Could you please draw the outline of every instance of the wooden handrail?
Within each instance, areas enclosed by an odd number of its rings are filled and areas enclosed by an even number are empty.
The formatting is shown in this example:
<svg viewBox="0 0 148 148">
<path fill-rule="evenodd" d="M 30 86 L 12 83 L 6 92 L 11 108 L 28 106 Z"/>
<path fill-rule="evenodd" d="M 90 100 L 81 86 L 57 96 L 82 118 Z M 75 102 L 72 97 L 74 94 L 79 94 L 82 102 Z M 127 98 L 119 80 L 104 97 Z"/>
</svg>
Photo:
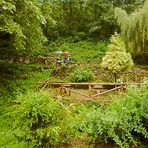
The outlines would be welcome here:
<svg viewBox="0 0 148 148">
<path fill-rule="evenodd" d="M 71 83 L 67 82 L 69 83 L 61 82 L 50 82 L 46 81 L 48 82 L 44 81 L 46 82 L 38 82 L 35 84 L 44 84 L 57 85 L 126 85 L 126 83 Z M 139 82 L 138 84 L 140 84 Z"/>
<path fill-rule="evenodd" d="M 119 86 L 112 89 L 108 90 L 107 90 L 103 92 L 93 95 L 92 96 L 92 97 L 96 97 L 100 95 L 105 94 L 112 91 L 116 90 L 122 87 L 123 86 Z"/>
<path fill-rule="evenodd" d="M 61 82 L 52 82 L 46 81 L 42 82 L 38 81 L 40 82 L 36 82 L 36 84 L 43 84 L 56 85 L 64 85 L 62 86 L 67 85 L 92 85 L 90 86 L 95 85 L 114 85 L 112 86 L 117 85 L 115 86 L 122 85 L 126 85 L 130 84 L 135 85 L 145 84 L 148 85 L 148 83 L 104 83 L 106 82 L 102 83 L 73 83 L 67 82 L 69 83 Z"/>
</svg>

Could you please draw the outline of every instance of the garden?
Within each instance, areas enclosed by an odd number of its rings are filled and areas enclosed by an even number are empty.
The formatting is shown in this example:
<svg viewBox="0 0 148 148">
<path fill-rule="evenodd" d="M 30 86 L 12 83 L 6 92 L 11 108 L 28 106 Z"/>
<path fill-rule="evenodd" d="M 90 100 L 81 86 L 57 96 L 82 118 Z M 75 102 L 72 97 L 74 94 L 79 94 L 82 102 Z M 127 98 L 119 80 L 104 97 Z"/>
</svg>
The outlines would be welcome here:
<svg viewBox="0 0 148 148">
<path fill-rule="evenodd" d="M 0 68 L 1 70 L 0 79 L 0 148 L 88 148 L 112 148 L 116 147 L 127 148 L 144 148 L 148 147 L 148 65 L 148 43 L 148 19 L 147 15 L 148 11 L 148 0 L 142 1 L 135 0 L 131 2 L 123 1 L 107 1 L 103 0 L 85 1 L 69 0 L 71 1 L 52 1 L 48 0 L 42 1 L 34 1 L 30 0 L 22 1 L 10 1 L 4 0 L 0 2 L 1 13 L 0 18 L 1 22 L 0 27 Z M 70 60 L 64 60 L 70 58 Z"/>
</svg>

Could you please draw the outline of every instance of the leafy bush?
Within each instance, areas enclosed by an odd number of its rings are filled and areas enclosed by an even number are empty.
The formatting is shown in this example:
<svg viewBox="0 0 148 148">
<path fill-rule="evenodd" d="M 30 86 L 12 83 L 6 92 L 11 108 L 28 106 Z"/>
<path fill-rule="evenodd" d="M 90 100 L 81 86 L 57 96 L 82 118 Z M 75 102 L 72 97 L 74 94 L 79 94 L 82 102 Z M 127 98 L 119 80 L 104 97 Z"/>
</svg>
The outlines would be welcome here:
<svg viewBox="0 0 148 148">
<path fill-rule="evenodd" d="M 116 51 L 112 52 L 107 52 L 105 57 L 102 59 L 102 63 L 101 64 L 102 68 L 103 68 L 114 74 L 117 74 L 129 69 L 133 66 L 133 62 L 132 62 L 130 54 L 128 53 Z"/>
<path fill-rule="evenodd" d="M 81 112 L 85 117 L 81 125 L 80 126 L 82 132 L 85 133 L 85 139 L 88 139 L 90 143 L 91 142 L 93 143 L 98 141 L 101 142 L 101 140 L 104 144 L 105 142 L 109 142 L 113 143 L 114 142 L 121 147 L 130 147 L 130 145 L 137 145 L 141 147 L 144 141 L 147 141 L 148 137 L 148 109 L 147 111 L 148 106 L 147 99 L 148 95 L 147 91 L 148 87 L 147 86 L 143 86 L 135 88 L 136 86 L 131 87 L 133 88 L 128 88 L 128 92 L 124 96 L 122 95 L 118 98 L 111 104 L 106 108 L 105 109 L 101 108 L 98 108 L 94 110 L 92 107 L 86 108 L 83 107 L 83 110 Z"/>
<path fill-rule="evenodd" d="M 99 138 L 99 142 L 104 142 L 105 140 L 103 139 L 104 137 L 102 138 L 103 140 L 102 139 L 101 141 L 101 137 L 104 131 L 103 130 L 104 128 L 102 122 L 102 118 L 103 114 L 102 110 L 102 106 L 98 105 L 98 103 L 93 103 L 89 103 L 85 105 L 79 105 L 77 108 L 79 115 L 82 119 L 83 116 L 83 120 L 79 126 L 78 131 L 82 132 L 80 133 L 80 137 L 79 138 L 84 141 L 88 143 L 92 143 L 94 144 L 97 138 L 97 141 Z"/>
<path fill-rule="evenodd" d="M 71 81 L 74 82 L 85 82 L 93 79 L 94 75 L 92 72 L 92 71 L 85 69 L 81 68 L 79 69 L 75 68 L 77 69 L 74 69 L 72 73 L 70 73 L 70 77 L 69 75 Z"/>
<path fill-rule="evenodd" d="M 128 89 L 128 93 L 124 96 L 122 96 L 123 98 L 122 100 L 118 100 L 116 101 L 112 104 L 110 106 L 106 111 L 106 113 L 104 117 L 105 121 L 104 123 L 106 126 L 108 137 L 112 138 L 120 147 L 129 147 L 130 144 L 134 144 L 135 145 L 140 144 L 139 141 L 146 139 L 144 138 L 148 139 L 148 135 L 147 126 L 143 121 L 146 120 L 148 120 L 146 118 L 143 120 L 144 112 L 145 111 L 141 111 L 141 108 L 143 108 L 141 105 L 142 102 L 146 100 L 148 95 L 147 92 L 147 85 L 146 87 L 136 88 L 135 90 L 135 85 L 132 89 Z"/>
<path fill-rule="evenodd" d="M 128 147 L 132 144 L 142 146 L 140 145 L 144 143 L 144 141 L 147 141 L 148 137 L 147 122 L 148 124 L 147 115 L 147 108 L 146 110 L 144 109 L 148 107 L 146 103 L 145 105 L 148 96 L 147 91 L 148 87 L 146 86 L 142 86 L 135 89 L 134 85 L 133 88 L 128 88 L 128 93 L 124 96 L 122 96 L 113 102 L 105 111 L 105 113 L 103 117 L 102 115 L 103 133 L 107 134 L 108 139 L 111 139 L 117 144 L 121 147 Z M 100 121 L 97 122 L 100 123 Z"/>
<path fill-rule="evenodd" d="M 68 75 L 69 77 L 70 72 L 74 69 L 76 69 L 74 68 L 78 65 L 74 64 L 63 63 L 65 62 L 61 63 L 61 64 L 57 66 L 51 67 L 52 68 L 51 71 L 51 75 L 52 75 L 57 78 L 61 78 L 59 79 L 63 78 L 62 79 L 67 77 Z M 66 81 L 66 80 L 67 79 L 63 80 Z"/>
</svg>

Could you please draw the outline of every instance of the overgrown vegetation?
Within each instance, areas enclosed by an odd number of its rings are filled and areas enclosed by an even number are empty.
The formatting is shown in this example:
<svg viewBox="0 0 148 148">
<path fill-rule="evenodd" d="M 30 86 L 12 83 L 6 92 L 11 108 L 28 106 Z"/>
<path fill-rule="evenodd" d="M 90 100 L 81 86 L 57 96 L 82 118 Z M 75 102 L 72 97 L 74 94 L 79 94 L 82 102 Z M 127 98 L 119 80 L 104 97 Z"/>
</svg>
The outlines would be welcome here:
<svg viewBox="0 0 148 148">
<path fill-rule="evenodd" d="M 127 94 L 122 94 L 115 99 L 112 104 L 106 106 L 101 106 L 97 103 L 93 102 L 89 102 L 86 104 L 71 104 L 61 101 L 61 102 L 52 98 L 49 92 L 44 92 L 37 94 L 33 92 L 29 92 L 26 94 L 21 94 L 13 101 L 9 107 L 5 108 L 1 114 L 1 120 L 2 118 L 0 133 L 0 137 L 2 137 L 1 146 L 14 147 L 18 145 L 22 145 L 22 147 L 28 146 L 29 147 L 49 147 L 72 142 L 75 139 L 80 139 L 85 142 L 89 144 L 94 144 L 98 142 L 105 143 L 115 143 L 121 147 L 128 147 L 131 145 L 135 145 L 140 146 L 144 145 L 148 137 L 147 125 L 148 121 L 147 99 L 148 95 L 147 90 L 147 86 L 145 84 L 139 87 L 133 86 L 128 88 Z"/>
<path fill-rule="evenodd" d="M 66 1 L 52 0 L 37 1 L 31 0 L 1 0 L 0 3 L 0 67 L 1 71 L 0 80 L 0 147 L 18 148 L 47 147 L 58 147 L 72 144 L 77 140 L 93 147 L 98 143 L 104 143 L 114 144 L 120 147 L 144 147 L 148 145 L 148 99 L 147 71 L 137 67 L 136 72 L 129 74 L 133 77 L 138 73 L 137 78 L 133 78 L 131 82 L 144 82 L 144 84 L 134 85 L 128 85 L 125 93 L 119 93 L 116 97 L 112 94 L 112 103 L 107 105 L 101 104 L 94 100 L 83 103 L 72 103 L 63 95 L 59 95 L 56 90 L 47 89 L 38 93 L 35 90 L 36 81 L 81 82 L 113 82 L 112 75 L 108 75 L 100 68 L 101 66 L 116 76 L 121 73 L 128 79 L 128 73 L 124 75 L 123 72 L 129 69 L 134 65 L 129 52 L 139 62 L 139 57 L 143 56 L 141 64 L 146 64 L 147 60 L 147 29 L 147 0 L 132 0 L 128 1 L 84 0 L 70 0 Z M 71 64 L 62 62 L 56 64 L 56 51 L 69 51 L 72 59 Z M 110 36 L 116 31 L 122 33 Z M 107 43 L 110 37 L 111 37 L 111 44 Z M 113 14 L 114 10 L 117 20 L 117 22 Z"/>
<path fill-rule="evenodd" d="M 0 96 L 1 100 L 0 104 L 3 105 L 3 103 L 7 103 L 10 102 L 16 98 L 16 96 L 22 93 L 26 94 L 27 91 L 34 90 L 36 85 L 35 83 L 39 80 L 44 81 L 48 79 L 51 74 L 51 69 L 44 69 L 44 67 L 40 65 L 34 64 L 26 65 L 28 64 L 16 64 L 18 63 L 11 64 L 7 63 L 9 62 L 5 62 L 1 65 L 0 66 L 1 70 L 0 81 Z"/>
</svg>

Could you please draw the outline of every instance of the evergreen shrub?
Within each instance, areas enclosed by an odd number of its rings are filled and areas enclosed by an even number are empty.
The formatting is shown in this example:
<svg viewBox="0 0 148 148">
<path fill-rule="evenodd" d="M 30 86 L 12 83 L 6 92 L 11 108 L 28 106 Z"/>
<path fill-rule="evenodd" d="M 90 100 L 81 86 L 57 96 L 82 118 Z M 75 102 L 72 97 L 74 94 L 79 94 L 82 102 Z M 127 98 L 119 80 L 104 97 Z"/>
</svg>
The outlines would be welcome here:
<svg viewBox="0 0 148 148">
<path fill-rule="evenodd" d="M 111 44 L 108 45 L 108 51 L 107 51 L 105 56 L 102 58 L 101 67 L 106 70 L 112 73 L 115 77 L 115 83 L 116 81 L 117 75 L 121 74 L 122 72 L 131 70 L 134 64 L 132 59 L 130 53 L 127 53 L 126 50 L 124 42 L 123 43 L 122 39 L 119 34 L 115 32 L 115 34 L 111 37 L 110 42 L 111 40 Z"/>
</svg>

